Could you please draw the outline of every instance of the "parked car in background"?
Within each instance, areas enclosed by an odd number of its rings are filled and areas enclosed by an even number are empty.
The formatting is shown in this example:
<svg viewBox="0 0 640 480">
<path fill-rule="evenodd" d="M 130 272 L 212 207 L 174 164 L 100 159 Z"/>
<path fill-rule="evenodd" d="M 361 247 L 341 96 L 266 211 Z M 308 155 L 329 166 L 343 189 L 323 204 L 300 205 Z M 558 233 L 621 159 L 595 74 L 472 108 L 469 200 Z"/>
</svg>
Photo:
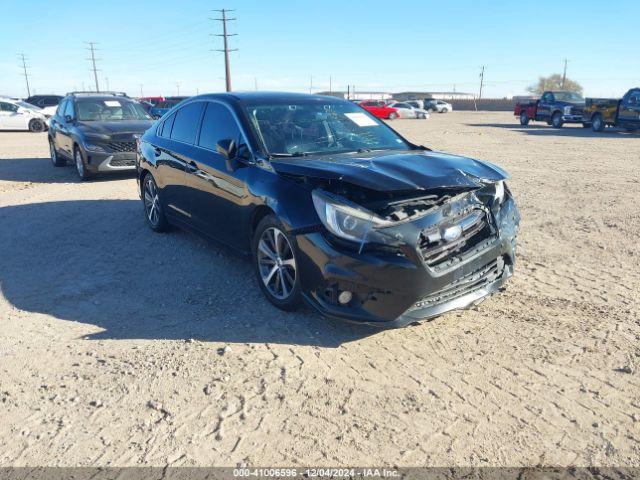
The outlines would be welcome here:
<svg viewBox="0 0 640 480">
<path fill-rule="evenodd" d="M 19 100 L 14 100 L 7 97 L 0 97 L 0 130 L 27 130 L 33 132 L 41 132 L 47 129 L 47 118 L 40 108 Z"/>
<path fill-rule="evenodd" d="M 420 100 L 408 100 L 404 103 L 407 103 L 413 107 L 417 109 L 424 109 L 424 101 Z"/>
<path fill-rule="evenodd" d="M 359 103 L 360 106 L 367 111 L 378 118 L 387 119 L 391 120 L 396 119 L 400 117 L 400 112 L 396 109 L 387 105 L 387 102 L 380 100 L 364 100 Z"/>
<path fill-rule="evenodd" d="M 181 102 L 190 97 L 179 97 L 168 97 L 164 100 L 160 102 L 151 109 L 149 113 L 154 119 L 158 119 L 162 117 L 166 113 Z"/>
<path fill-rule="evenodd" d="M 429 113 L 425 110 L 416 108 L 411 105 L 407 102 L 399 102 L 393 101 L 389 103 L 388 102 L 387 106 L 398 110 L 399 118 L 418 119 L 426 119 L 429 117 Z"/>
<path fill-rule="evenodd" d="M 377 118 L 348 101 L 332 97 L 281 93 L 246 92 L 196 96 L 184 101 L 141 137 L 138 152 L 138 185 L 148 226 L 155 231 L 165 230 L 170 224 L 196 231 L 251 256 L 258 286 L 273 306 L 291 311 L 305 301 L 326 316 L 383 327 L 396 327 L 473 305 L 499 290 L 513 273 L 519 212 L 505 182 L 506 172 L 487 162 L 436 152 L 409 142 Z"/>
<path fill-rule="evenodd" d="M 453 108 L 451 104 L 445 101 L 428 98 L 424 98 L 424 109 L 431 112 L 443 113 L 447 113 L 453 111 Z"/>
<path fill-rule="evenodd" d="M 24 100 L 25 102 L 40 108 L 42 109 L 42 113 L 49 116 L 53 116 L 55 112 L 60 101 L 62 100 L 63 96 L 57 95 L 34 95 Z"/>
<path fill-rule="evenodd" d="M 145 111 L 150 115 L 151 115 L 151 111 L 154 107 L 154 105 L 150 102 L 143 100 L 138 100 L 139 103 Z"/>
<path fill-rule="evenodd" d="M 147 102 L 155 106 L 159 103 L 164 101 L 166 97 L 160 96 L 149 96 L 145 97 L 141 97 L 137 99 L 142 102 Z"/>
<path fill-rule="evenodd" d="M 588 126 L 583 120 L 583 111 L 585 104 L 585 100 L 579 93 L 568 91 L 545 91 L 539 100 L 523 103 L 517 102 L 514 109 L 514 115 L 518 117 L 521 125 L 528 125 L 530 121 L 543 121 L 556 128 L 562 128 L 564 123 L 583 123 L 584 126 Z"/>
<path fill-rule="evenodd" d="M 49 142 L 51 161 L 55 167 L 65 166 L 68 160 L 72 160 L 81 179 L 86 180 L 98 173 L 128 170 L 135 170 L 135 154 L 137 138 L 152 126 L 153 121 L 138 102 L 121 93 L 107 92 L 94 93 L 71 92 L 59 104 L 56 114 L 51 118 L 48 138 Z"/>
<path fill-rule="evenodd" d="M 585 124 L 591 124 L 593 130 L 597 132 L 603 131 L 606 126 L 614 126 L 623 128 L 629 131 L 635 131 L 640 130 L 640 88 L 631 88 L 624 96 L 621 100 L 615 99 L 587 98 L 585 102 L 585 106 L 583 115 Z"/>
</svg>

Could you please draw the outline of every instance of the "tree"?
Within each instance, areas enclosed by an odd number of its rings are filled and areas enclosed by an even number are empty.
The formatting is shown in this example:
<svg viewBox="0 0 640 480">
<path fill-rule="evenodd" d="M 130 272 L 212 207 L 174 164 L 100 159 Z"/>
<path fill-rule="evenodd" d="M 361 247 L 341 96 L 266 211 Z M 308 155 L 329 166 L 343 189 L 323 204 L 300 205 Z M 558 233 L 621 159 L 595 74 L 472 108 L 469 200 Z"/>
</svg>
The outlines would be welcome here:
<svg viewBox="0 0 640 480">
<path fill-rule="evenodd" d="M 563 79 L 561 74 L 553 74 L 547 77 L 539 77 L 537 83 L 530 86 L 527 89 L 530 93 L 541 94 L 545 91 L 550 90 L 566 90 L 582 94 L 584 88 L 577 82 L 566 78 L 563 85 Z"/>
</svg>

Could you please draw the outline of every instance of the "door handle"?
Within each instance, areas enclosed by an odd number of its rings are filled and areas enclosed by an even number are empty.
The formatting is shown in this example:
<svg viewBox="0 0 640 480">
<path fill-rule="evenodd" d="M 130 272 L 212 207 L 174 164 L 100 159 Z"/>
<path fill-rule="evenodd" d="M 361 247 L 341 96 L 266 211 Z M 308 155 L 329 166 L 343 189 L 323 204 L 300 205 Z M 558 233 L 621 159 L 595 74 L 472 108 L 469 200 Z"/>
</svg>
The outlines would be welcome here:
<svg viewBox="0 0 640 480">
<path fill-rule="evenodd" d="M 195 172 L 199 170 L 199 169 L 195 161 L 190 161 L 186 163 L 188 170 L 191 172 Z"/>
</svg>

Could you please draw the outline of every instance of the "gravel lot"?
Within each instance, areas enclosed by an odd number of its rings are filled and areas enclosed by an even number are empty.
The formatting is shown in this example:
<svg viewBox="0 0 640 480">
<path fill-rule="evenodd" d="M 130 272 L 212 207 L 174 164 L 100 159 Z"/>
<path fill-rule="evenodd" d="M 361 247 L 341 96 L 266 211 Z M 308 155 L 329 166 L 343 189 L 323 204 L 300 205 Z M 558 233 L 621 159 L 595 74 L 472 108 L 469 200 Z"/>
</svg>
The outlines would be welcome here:
<svg viewBox="0 0 640 480">
<path fill-rule="evenodd" d="M 517 272 L 506 291 L 469 311 L 455 312 L 406 329 L 379 331 L 326 321 L 309 310 L 287 315 L 273 308 L 260 294 L 248 261 L 191 234 L 177 231 L 159 236 L 145 226 L 134 178 L 124 176 L 80 184 L 72 167 L 54 168 L 49 161 L 45 134 L 0 133 L 0 466 L 164 465 L 294 465 L 487 466 L 559 465 L 640 466 L 640 249 L 639 245 L 640 135 L 615 132 L 599 134 L 573 126 L 558 131 L 544 125 L 520 127 L 509 113 L 454 112 L 424 121 L 394 121 L 393 126 L 414 141 L 439 149 L 493 161 L 508 170 L 522 216 Z"/>
</svg>

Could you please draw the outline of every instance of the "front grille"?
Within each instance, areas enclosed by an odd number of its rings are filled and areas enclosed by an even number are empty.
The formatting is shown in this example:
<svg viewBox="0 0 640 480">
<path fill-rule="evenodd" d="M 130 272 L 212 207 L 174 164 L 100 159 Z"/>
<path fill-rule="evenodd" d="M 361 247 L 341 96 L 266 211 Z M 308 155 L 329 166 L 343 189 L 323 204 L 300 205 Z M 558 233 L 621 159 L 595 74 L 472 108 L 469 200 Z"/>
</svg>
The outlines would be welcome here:
<svg viewBox="0 0 640 480">
<path fill-rule="evenodd" d="M 135 159 L 133 158 L 112 158 L 109 163 L 110 166 L 115 167 L 126 167 L 135 166 Z"/>
<path fill-rule="evenodd" d="M 117 152 L 135 152 L 136 146 L 136 141 L 112 141 L 107 143 L 107 147 L 112 151 Z"/>
<path fill-rule="evenodd" d="M 417 302 L 410 310 L 417 310 L 435 306 L 476 291 L 492 283 L 502 275 L 504 268 L 504 259 L 500 257 L 492 262 L 453 282 L 441 290 L 437 292 L 424 297 Z"/>
<path fill-rule="evenodd" d="M 422 231 L 419 239 L 418 248 L 426 265 L 430 267 L 439 267 L 454 257 L 463 255 L 481 244 L 488 246 L 490 242 L 483 242 L 492 237 L 492 230 L 488 218 L 487 212 L 482 209 L 476 208 L 453 219 L 447 219 L 447 221 Z M 445 233 L 448 228 L 457 228 L 461 230 L 459 237 L 452 239 L 447 239 Z"/>
</svg>

